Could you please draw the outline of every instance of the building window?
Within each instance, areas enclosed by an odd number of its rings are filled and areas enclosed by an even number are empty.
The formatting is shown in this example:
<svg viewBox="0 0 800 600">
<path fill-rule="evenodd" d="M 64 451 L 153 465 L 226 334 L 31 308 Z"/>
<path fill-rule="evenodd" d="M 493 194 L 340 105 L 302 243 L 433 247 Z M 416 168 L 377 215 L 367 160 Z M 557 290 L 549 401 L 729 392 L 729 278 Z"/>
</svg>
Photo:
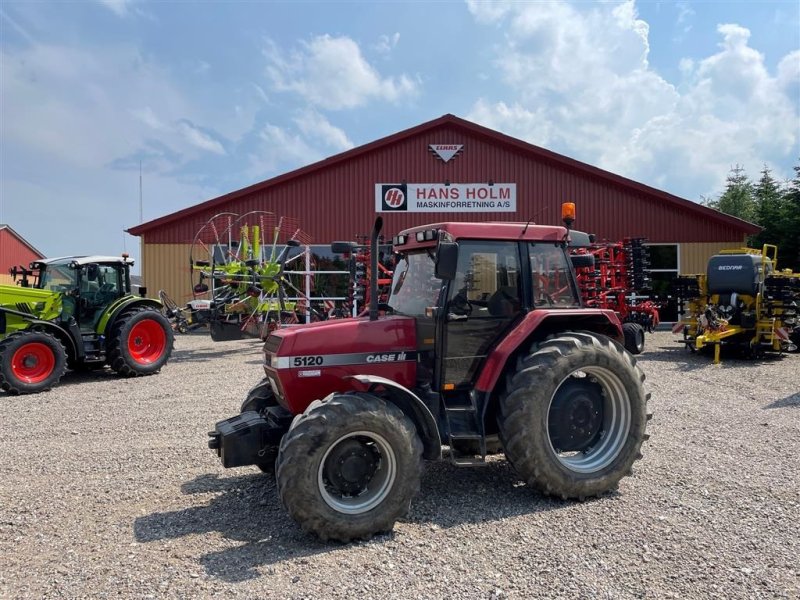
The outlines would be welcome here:
<svg viewBox="0 0 800 600">
<path fill-rule="evenodd" d="M 646 244 L 649 250 L 652 287 L 652 292 L 655 297 L 666 304 L 660 311 L 660 320 L 666 322 L 673 322 L 678 320 L 677 309 L 674 299 L 670 297 L 672 282 L 679 274 L 680 257 L 679 246 L 675 244 Z"/>
</svg>

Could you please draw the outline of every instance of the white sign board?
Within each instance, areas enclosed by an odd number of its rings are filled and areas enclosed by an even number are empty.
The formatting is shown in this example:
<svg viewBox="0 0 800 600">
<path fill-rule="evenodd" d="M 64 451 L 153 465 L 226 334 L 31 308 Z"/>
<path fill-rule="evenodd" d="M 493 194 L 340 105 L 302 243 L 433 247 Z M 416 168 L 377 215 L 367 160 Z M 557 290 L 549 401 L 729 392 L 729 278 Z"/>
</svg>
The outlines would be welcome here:
<svg viewBox="0 0 800 600">
<path fill-rule="evenodd" d="M 430 212 L 434 213 L 451 212 L 516 212 L 516 183 L 470 183 L 434 184 L 416 183 L 394 184 L 376 183 L 375 188 L 375 212 Z"/>
</svg>

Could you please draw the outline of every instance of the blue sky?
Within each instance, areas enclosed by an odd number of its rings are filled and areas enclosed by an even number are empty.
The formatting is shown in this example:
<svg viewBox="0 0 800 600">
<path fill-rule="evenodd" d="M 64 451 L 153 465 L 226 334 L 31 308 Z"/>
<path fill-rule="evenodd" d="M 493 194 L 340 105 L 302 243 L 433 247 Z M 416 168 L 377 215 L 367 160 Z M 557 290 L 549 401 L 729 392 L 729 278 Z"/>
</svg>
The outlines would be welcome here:
<svg viewBox="0 0 800 600">
<path fill-rule="evenodd" d="M 147 221 L 432 119 L 448 112 L 692 200 L 719 193 L 731 165 L 742 164 L 753 178 L 766 163 L 778 178 L 790 177 L 800 158 L 800 2 L 779 2 L 165 2 L 108 0 L 101 2 L 2 2 L 0 13 L 0 222 L 8 223 L 47 255 L 129 252 L 138 258 L 138 240 L 122 232 L 139 222 L 139 163 L 143 171 L 143 217 Z"/>
</svg>

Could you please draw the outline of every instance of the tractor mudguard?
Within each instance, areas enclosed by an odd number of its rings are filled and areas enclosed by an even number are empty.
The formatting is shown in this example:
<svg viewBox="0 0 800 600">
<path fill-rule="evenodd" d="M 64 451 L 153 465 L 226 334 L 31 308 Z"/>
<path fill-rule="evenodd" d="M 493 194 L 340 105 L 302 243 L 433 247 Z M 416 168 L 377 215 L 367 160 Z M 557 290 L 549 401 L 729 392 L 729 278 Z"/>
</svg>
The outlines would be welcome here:
<svg viewBox="0 0 800 600">
<path fill-rule="evenodd" d="M 160 311 L 163 305 L 157 300 L 128 295 L 117 300 L 108 306 L 99 320 L 96 328 L 96 332 L 102 335 L 111 330 L 117 319 L 122 312 L 128 308 L 141 306 L 153 308 Z"/>
<path fill-rule="evenodd" d="M 549 335 L 567 331 L 581 331 L 601 334 L 623 344 L 624 339 L 619 319 L 613 310 L 598 309 L 543 310 L 539 309 L 527 313 L 524 318 L 489 354 L 475 385 L 476 391 L 491 393 L 502 375 L 510 358 L 521 348 L 527 349 L 534 338 L 543 339 Z"/>
<path fill-rule="evenodd" d="M 393 381 L 383 377 L 372 375 L 355 375 L 347 377 L 367 386 L 367 391 L 374 393 L 376 388 L 383 387 L 385 391 L 385 397 L 399 408 L 414 422 L 423 444 L 423 458 L 430 460 L 437 460 L 441 458 L 441 439 L 435 419 L 429 409 L 417 395 L 407 388 Z"/>
<path fill-rule="evenodd" d="M 77 356 L 79 350 L 75 342 L 74 333 L 69 331 L 67 327 L 56 322 L 38 319 L 28 314 L 0 307 L 0 335 L 9 335 L 18 331 L 24 331 L 34 329 L 55 335 L 64 346 L 68 356 Z M 17 321 L 24 321 L 27 325 L 24 327 L 14 327 L 11 331 L 6 331 L 8 324 L 6 318 L 6 314 L 18 317 Z M 84 350 L 80 348 L 81 356 Z"/>
</svg>

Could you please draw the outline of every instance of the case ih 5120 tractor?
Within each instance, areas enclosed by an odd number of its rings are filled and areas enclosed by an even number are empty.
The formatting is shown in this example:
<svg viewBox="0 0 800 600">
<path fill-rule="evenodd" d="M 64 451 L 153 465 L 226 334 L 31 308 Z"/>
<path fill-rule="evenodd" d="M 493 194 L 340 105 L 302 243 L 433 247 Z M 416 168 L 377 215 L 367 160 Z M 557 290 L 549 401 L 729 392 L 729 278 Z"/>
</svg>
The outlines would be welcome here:
<svg viewBox="0 0 800 600">
<path fill-rule="evenodd" d="M 239 415 L 217 423 L 209 442 L 226 468 L 254 464 L 266 471 L 275 470 L 280 498 L 294 519 L 321 538 L 348 541 L 391 529 L 419 489 L 424 460 L 441 459 L 443 445 L 449 445 L 453 462 L 462 466 L 484 464 L 488 446 L 498 443 L 528 485 L 556 497 L 584 499 L 614 489 L 639 457 L 648 418 L 643 374 L 623 345 L 620 322 L 612 310 L 583 309 L 567 249 L 568 228 L 553 226 L 529 226 L 523 223 L 443 223 L 406 230 L 393 240 L 397 261 L 387 305 L 378 306 L 374 277 L 370 317 L 336 320 L 275 331 L 264 343 L 266 378 L 249 393 Z M 375 248 L 380 218 L 372 237 Z"/>
<path fill-rule="evenodd" d="M 173 334 L 169 321 L 161 314 L 161 304 L 154 300 L 130 294 L 130 267 L 134 262 L 126 257 L 89 256 L 48 259 L 31 263 L 30 269 L 11 269 L 13 276 L 22 275 L 21 286 L 0 286 L 0 389 L 12 394 L 34 393 L 48 389 L 57 384 L 68 366 L 74 369 L 101 368 L 107 364 L 121 375 L 131 376 L 155 373 L 166 363 L 172 350 Z"/>
</svg>

